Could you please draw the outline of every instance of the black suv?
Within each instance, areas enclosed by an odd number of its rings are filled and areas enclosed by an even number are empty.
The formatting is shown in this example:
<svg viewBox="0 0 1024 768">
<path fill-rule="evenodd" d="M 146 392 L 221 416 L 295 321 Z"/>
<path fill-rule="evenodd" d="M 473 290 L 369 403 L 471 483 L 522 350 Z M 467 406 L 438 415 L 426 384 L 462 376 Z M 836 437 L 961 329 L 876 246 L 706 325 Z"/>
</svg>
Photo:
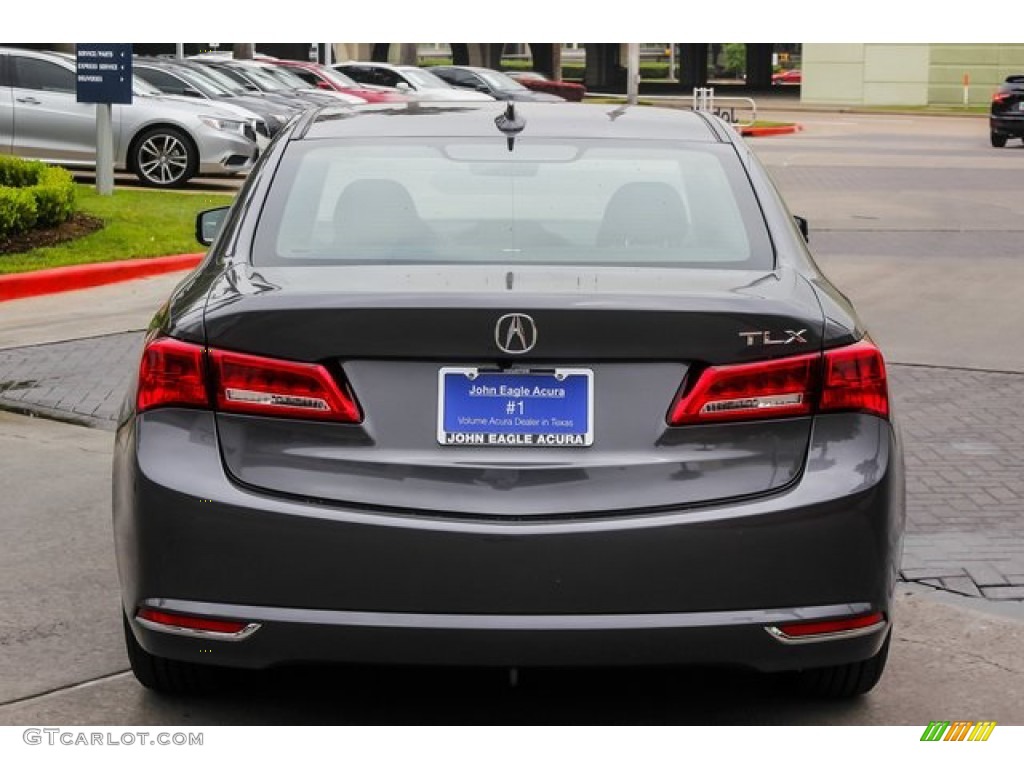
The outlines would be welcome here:
<svg viewBox="0 0 1024 768">
<path fill-rule="evenodd" d="M 993 96 L 991 104 L 990 125 L 990 135 L 992 147 L 1004 147 L 1010 137 L 1024 138 L 1024 75 L 1009 75 Z"/>
</svg>

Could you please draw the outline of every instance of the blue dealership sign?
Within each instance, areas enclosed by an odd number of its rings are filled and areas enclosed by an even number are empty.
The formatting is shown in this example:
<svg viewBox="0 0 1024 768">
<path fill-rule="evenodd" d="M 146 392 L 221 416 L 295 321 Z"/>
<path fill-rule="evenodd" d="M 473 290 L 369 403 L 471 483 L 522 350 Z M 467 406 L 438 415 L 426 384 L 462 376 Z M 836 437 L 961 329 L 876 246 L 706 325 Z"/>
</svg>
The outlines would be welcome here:
<svg viewBox="0 0 1024 768">
<path fill-rule="evenodd" d="M 83 103 L 128 104 L 132 103 L 132 51 L 131 44 L 117 43 L 109 44 L 90 44 L 78 43 L 76 47 L 76 67 L 77 101 Z"/>
</svg>

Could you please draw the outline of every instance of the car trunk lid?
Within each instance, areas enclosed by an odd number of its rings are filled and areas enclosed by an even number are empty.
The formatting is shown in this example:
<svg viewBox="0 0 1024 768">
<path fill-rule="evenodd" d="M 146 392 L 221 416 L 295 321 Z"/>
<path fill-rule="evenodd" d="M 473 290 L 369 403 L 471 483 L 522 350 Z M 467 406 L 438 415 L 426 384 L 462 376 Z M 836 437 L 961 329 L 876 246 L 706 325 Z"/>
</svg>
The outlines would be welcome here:
<svg viewBox="0 0 1024 768">
<path fill-rule="evenodd" d="M 669 427 L 666 416 L 687 375 L 704 368 L 820 351 L 822 314 L 810 287 L 796 273 L 620 268 L 510 268 L 480 266 L 272 268 L 234 273 L 214 288 L 205 320 L 209 347 L 278 359 L 321 363 L 352 390 L 364 417 L 359 425 L 223 413 L 216 415 L 222 454 L 228 472 L 249 486 L 312 500 L 428 514 L 521 517 L 603 514 L 700 504 L 778 491 L 799 476 L 809 440 L 811 417 Z M 457 376 L 471 371 L 482 385 L 558 388 L 557 374 L 570 374 L 590 410 L 586 441 L 445 443 L 442 414 L 461 407 L 445 389 L 446 375 Z M 528 318 L 520 330 L 533 343 L 525 350 L 503 317 Z M 516 389 L 492 402 L 498 409 L 522 407 Z M 508 425 L 484 434 L 522 434 L 523 427 Z"/>
</svg>

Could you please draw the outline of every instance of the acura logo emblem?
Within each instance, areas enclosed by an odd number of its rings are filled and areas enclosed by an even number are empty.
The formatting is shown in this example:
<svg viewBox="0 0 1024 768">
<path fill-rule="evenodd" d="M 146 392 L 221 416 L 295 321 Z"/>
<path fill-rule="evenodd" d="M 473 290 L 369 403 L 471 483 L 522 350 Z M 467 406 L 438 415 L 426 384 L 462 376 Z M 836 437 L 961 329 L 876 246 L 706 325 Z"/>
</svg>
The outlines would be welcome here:
<svg viewBox="0 0 1024 768">
<path fill-rule="evenodd" d="M 529 315 L 517 313 L 503 315 L 498 320 L 495 327 L 495 342 L 499 349 L 508 354 L 522 354 L 530 351 L 535 346 L 537 339 L 537 332 L 535 323 Z"/>
</svg>

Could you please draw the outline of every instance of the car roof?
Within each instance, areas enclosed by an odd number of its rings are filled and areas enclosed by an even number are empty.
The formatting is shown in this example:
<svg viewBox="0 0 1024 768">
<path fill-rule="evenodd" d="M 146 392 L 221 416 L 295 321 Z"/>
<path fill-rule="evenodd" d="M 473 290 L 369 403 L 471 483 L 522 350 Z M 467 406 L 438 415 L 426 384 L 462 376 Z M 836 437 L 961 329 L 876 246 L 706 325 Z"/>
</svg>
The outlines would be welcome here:
<svg viewBox="0 0 1024 768">
<path fill-rule="evenodd" d="M 181 60 L 163 57 L 145 56 L 133 56 L 133 64 L 150 65 L 159 68 L 195 71 L 194 69 L 187 66 Z"/>
<path fill-rule="evenodd" d="M 359 61 L 349 60 L 351 61 L 340 62 L 335 65 L 341 67 L 348 66 L 371 67 L 386 69 L 398 69 L 399 67 L 386 62 L 363 61 Z"/>
<path fill-rule="evenodd" d="M 266 69 L 270 69 L 274 67 L 274 63 L 259 59 L 245 59 L 195 58 L 200 63 L 215 66 L 231 67 L 239 69 L 251 68 Z"/>
<path fill-rule="evenodd" d="M 520 136 L 541 136 L 549 138 L 601 138 L 680 141 L 711 143 L 730 141 L 728 135 L 714 119 L 693 111 L 640 106 L 537 103 L 530 102 L 515 106 L 516 117 L 526 122 Z M 345 108 L 327 107 L 313 113 L 296 130 L 294 139 L 360 138 L 367 137 L 501 137 L 494 121 L 508 108 L 503 102 L 473 103 L 458 102 L 421 104 L 415 101 L 408 103 L 363 105 Z"/>
<path fill-rule="evenodd" d="M 260 60 L 276 65 L 313 70 L 326 68 L 318 62 L 285 59 L 273 58 L 264 58 Z"/>
<path fill-rule="evenodd" d="M 383 62 L 365 61 L 346 61 L 337 64 L 336 66 L 344 68 L 349 66 L 358 67 L 375 68 L 397 72 L 412 70 L 422 70 L 429 71 L 429 68 L 412 65 L 400 65 Z"/>
<path fill-rule="evenodd" d="M 496 70 L 492 68 L 464 65 L 441 65 L 435 68 L 442 69 L 454 69 L 463 70 L 476 73 L 483 72 L 489 73 L 494 72 L 500 72 L 500 70 Z"/>
<path fill-rule="evenodd" d="M 48 50 L 41 50 L 21 48 L 14 46 L 0 46 L 0 53 L 7 54 L 16 54 L 45 59 L 53 59 L 62 61 L 68 63 L 74 63 L 75 59 L 73 55 L 58 51 Z"/>
</svg>

